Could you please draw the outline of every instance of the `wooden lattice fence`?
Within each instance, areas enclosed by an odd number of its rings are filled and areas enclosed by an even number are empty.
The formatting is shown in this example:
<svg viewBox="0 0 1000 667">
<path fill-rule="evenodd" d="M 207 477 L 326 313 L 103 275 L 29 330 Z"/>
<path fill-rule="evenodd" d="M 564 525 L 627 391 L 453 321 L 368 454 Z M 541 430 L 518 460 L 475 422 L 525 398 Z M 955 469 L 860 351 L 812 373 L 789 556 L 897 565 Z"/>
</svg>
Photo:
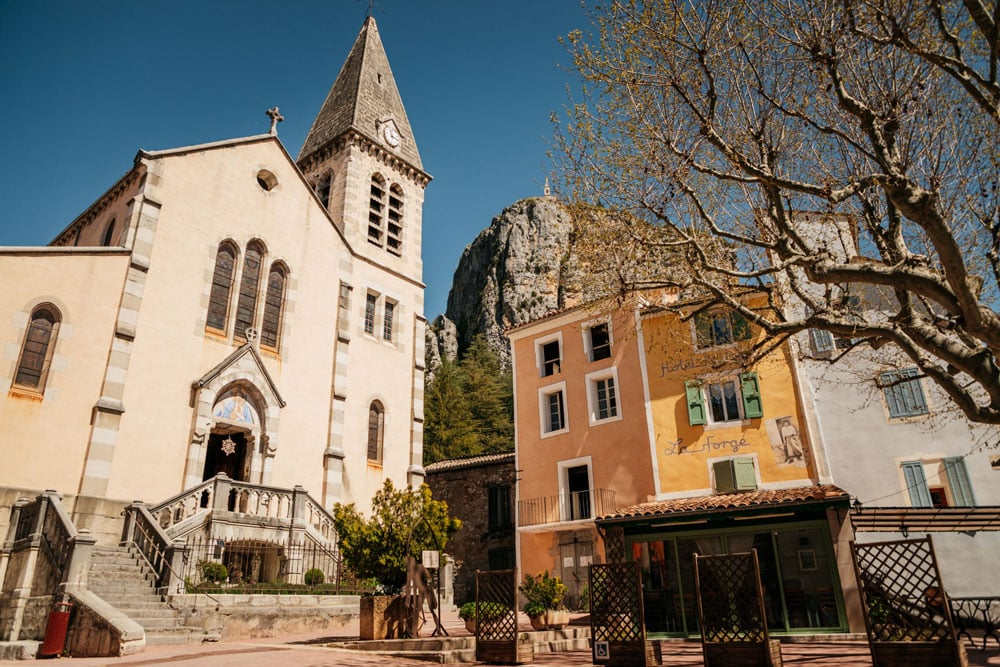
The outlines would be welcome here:
<svg viewBox="0 0 1000 667">
<path fill-rule="evenodd" d="M 589 569 L 589 586 L 591 601 L 591 622 L 593 663 L 614 666 L 643 666 L 659 664 L 653 645 L 646 640 L 642 595 L 641 572 L 637 562 L 619 562 L 604 564 L 591 565 Z"/>
<path fill-rule="evenodd" d="M 930 536 L 921 539 L 863 544 L 850 543 L 874 667 L 889 667 L 896 665 L 919 667 L 944 664 L 966 666 L 967 662 L 964 647 L 957 639 L 949 603 L 940 576 Z"/>
<path fill-rule="evenodd" d="M 522 640 L 518 627 L 517 608 L 517 570 L 512 570 L 476 572 L 476 614 L 477 620 L 476 643 L 476 655 L 477 661 L 495 664 L 521 664 L 533 661 L 533 643 L 529 640 Z"/>
<path fill-rule="evenodd" d="M 780 642 L 769 639 L 757 551 L 753 550 L 748 553 L 702 556 L 695 554 L 694 565 L 699 618 L 703 645 L 704 663 L 706 667 L 721 666 L 764 665 L 776 667 L 781 665 Z"/>
</svg>

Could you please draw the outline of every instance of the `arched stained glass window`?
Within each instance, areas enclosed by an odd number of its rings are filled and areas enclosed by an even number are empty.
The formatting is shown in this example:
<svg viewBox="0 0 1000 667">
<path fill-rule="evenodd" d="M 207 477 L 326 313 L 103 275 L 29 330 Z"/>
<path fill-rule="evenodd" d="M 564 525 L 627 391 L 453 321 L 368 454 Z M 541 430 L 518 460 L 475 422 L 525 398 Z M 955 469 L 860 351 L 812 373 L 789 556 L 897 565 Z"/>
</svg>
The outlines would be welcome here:
<svg viewBox="0 0 1000 667">
<path fill-rule="evenodd" d="M 60 321 L 59 311 L 53 306 L 47 304 L 38 307 L 32 312 L 19 359 L 14 384 L 41 392 L 45 385 Z"/>
</svg>

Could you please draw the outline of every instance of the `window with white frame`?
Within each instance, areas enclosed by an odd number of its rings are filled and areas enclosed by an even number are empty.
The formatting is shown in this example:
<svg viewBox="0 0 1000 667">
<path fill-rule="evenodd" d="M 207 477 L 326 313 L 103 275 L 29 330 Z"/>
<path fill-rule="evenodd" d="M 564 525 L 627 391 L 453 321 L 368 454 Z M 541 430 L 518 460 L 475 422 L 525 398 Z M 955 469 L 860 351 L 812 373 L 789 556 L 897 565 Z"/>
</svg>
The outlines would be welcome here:
<svg viewBox="0 0 1000 667">
<path fill-rule="evenodd" d="M 900 462 L 900 468 L 908 496 L 912 507 L 926 507 L 975 506 L 976 504 L 964 457 L 943 457 L 935 459 L 918 459 Z"/>
<path fill-rule="evenodd" d="M 702 349 L 732 344 L 737 341 L 746 340 L 750 338 L 749 322 L 738 312 L 727 310 L 712 309 L 698 313 L 694 318 L 696 348 Z"/>
<path fill-rule="evenodd" d="M 568 427 L 565 393 L 565 382 L 539 389 L 539 412 L 542 437 L 566 431 Z"/>
<path fill-rule="evenodd" d="M 592 461 L 589 456 L 558 462 L 558 467 L 560 498 L 560 519 L 564 521 L 589 520 L 594 514 L 594 502 L 599 499 L 593 498 L 592 467 Z"/>
<path fill-rule="evenodd" d="M 612 368 L 588 374 L 586 378 L 588 393 L 588 404 L 591 424 L 612 420 L 620 419 L 620 412 L 618 396 L 617 369 Z"/>
<path fill-rule="evenodd" d="M 754 372 L 746 372 L 737 376 L 686 381 L 685 390 L 690 425 L 704 425 L 740 421 L 744 419 L 754 419 L 763 417 L 760 385 L 758 375 Z"/>
<path fill-rule="evenodd" d="M 585 345 L 589 360 L 592 362 L 609 358 L 611 355 L 611 345 L 610 326 L 608 322 L 603 322 L 590 325 L 586 328 Z"/>
<path fill-rule="evenodd" d="M 554 336 L 535 341 L 536 353 L 536 362 L 539 369 L 541 377 L 547 377 L 559 373 L 561 369 L 562 343 L 561 335 Z"/>
<path fill-rule="evenodd" d="M 892 370 L 881 373 L 878 380 L 886 403 L 890 418 L 900 418 L 911 417 L 928 414 L 929 410 L 919 377 L 920 373 L 918 369 L 914 367 L 897 370 Z"/>
</svg>

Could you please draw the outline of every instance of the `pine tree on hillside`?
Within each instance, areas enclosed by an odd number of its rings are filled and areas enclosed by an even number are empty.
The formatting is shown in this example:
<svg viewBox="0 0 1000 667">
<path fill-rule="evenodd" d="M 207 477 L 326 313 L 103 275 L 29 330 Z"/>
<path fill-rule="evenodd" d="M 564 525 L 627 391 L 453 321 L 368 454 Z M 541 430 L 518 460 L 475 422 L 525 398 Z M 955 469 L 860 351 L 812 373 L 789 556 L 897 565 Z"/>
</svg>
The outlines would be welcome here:
<svg viewBox="0 0 1000 667">
<path fill-rule="evenodd" d="M 512 377 L 510 371 L 504 370 L 499 357 L 482 335 L 475 335 L 460 363 L 466 385 L 466 391 L 482 453 L 500 453 L 514 451 Z"/>
<path fill-rule="evenodd" d="M 443 359 L 433 378 L 428 384 L 425 391 L 424 452 L 424 463 L 428 464 L 436 461 L 474 455 L 482 452 L 468 395 L 463 370 L 453 361 Z"/>
</svg>

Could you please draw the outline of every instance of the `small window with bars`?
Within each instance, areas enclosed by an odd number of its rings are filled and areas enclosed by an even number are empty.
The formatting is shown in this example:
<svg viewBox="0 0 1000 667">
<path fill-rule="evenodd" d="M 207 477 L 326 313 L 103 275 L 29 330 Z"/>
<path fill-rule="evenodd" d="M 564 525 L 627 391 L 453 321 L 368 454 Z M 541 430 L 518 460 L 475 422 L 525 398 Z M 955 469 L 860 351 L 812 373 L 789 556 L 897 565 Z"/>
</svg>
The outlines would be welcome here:
<svg viewBox="0 0 1000 667">
<path fill-rule="evenodd" d="M 377 294 L 369 293 L 366 295 L 364 328 L 365 333 L 371 335 L 375 335 L 375 326 L 378 298 Z"/>
</svg>

